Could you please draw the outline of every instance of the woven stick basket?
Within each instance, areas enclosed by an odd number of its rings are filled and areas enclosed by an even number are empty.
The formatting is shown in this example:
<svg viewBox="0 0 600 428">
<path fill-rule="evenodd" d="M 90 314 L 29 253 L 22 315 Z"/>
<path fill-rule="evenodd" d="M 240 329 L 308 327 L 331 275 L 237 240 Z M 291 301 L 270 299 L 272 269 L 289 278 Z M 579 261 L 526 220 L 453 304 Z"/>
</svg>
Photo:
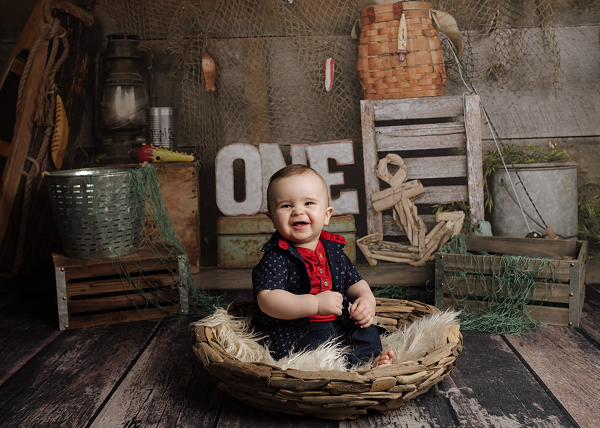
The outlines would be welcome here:
<svg viewBox="0 0 600 428">
<path fill-rule="evenodd" d="M 430 15 L 431 3 L 420 1 L 410 1 L 371 6 L 362 10 L 360 19 L 361 29 L 359 48 L 358 68 L 365 99 L 391 99 L 433 96 L 441 96 L 445 94 L 446 75 L 442 51 L 438 34 Z M 404 60 L 400 61 L 398 53 L 398 33 L 402 14 L 404 15 L 406 26 L 406 55 Z"/>
<path fill-rule="evenodd" d="M 193 343 L 193 351 L 221 390 L 249 405 L 272 412 L 299 415 L 311 415 L 318 418 L 335 420 L 354 419 L 370 410 L 383 414 L 388 413 L 427 391 L 449 374 L 462 350 L 463 341 L 458 324 L 448 328 L 435 347 L 431 348 L 420 358 L 414 361 L 385 365 L 372 369 L 349 372 L 341 371 L 310 371 L 290 369 L 284 370 L 268 364 L 242 362 L 229 355 L 217 341 L 210 326 L 196 325 Z M 385 319 L 385 329 L 399 328 L 425 315 L 440 312 L 436 307 L 415 301 L 377 298 L 377 316 Z"/>
</svg>

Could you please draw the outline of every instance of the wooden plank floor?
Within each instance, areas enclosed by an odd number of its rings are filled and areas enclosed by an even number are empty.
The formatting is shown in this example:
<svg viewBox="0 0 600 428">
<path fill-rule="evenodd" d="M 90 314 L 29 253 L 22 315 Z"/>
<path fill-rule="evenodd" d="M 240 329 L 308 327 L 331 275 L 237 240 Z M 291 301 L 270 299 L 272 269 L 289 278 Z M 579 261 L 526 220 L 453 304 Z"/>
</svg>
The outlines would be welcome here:
<svg viewBox="0 0 600 428">
<path fill-rule="evenodd" d="M 425 394 L 387 415 L 369 414 L 352 421 L 329 421 L 312 418 L 273 414 L 243 404 L 218 390 L 191 351 L 190 319 L 134 322 L 66 331 L 58 331 L 52 294 L 37 292 L 35 298 L 22 294 L 15 299 L 0 299 L 0 427 L 215 427 L 219 428 L 242 427 L 305 427 L 326 428 L 432 427 L 600 427 L 600 284 L 588 284 L 581 328 L 541 327 L 522 335 L 509 337 L 464 331 L 464 350 L 451 374 Z"/>
</svg>

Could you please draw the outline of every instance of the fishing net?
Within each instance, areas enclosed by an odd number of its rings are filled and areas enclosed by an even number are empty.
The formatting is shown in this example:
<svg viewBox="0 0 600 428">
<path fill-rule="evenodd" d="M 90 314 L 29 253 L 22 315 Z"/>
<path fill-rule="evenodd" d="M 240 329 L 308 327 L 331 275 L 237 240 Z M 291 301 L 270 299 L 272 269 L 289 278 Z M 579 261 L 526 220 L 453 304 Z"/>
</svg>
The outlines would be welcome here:
<svg viewBox="0 0 600 428">
<path fill-rule="evenodd" d="M 248 0 L 242 1 L 204 0 L 102 0 L 97 2 L 116 22 L 122 32 L 140 35 L 144 41 L 164 40 L 163 48 L 173 59 L 172 71 L 179 83 L 177 90 L 180 131 L 198 147 L 200 166 L 211 169 L 218 149 L 229 143 L 309 143 L 345 139 L 361 141 L 359 102 L 363 94 L 357 69 L 358 41 L 350 36 L 363 8 L 372 5 L 373 1 L 357 0 L 324 1 L 318 0 Z M 559 50 L 554 38 L 554 15 L 551 0 L 522 1 L 518 0 L 433 0 L 433 7 L 454 15 L 462 34 L 465 48 L 462 58 L 464 77 L 475 83 L 487 78 L 489 82 L 516 89 L 525 88 L 540 81 L 557 83 L 559 66 Z M 206 92 L 201 62 L 204 51 L 210 53 L 216 61 L 216 92 Z M 330 92 L 324 89 L 324 63 L 328 57 L 335 60 L 335 78 Z M 459 82 L 460 75 L 447 41 L 444 53 L 449 76 Z"/>
<path fill-rule="evenodd" d="M 541 305 L 551 293 L 556 283 L 554 259 L 535 259 L 525 256 L 501 255 L 475 255 L 468 252 L 464 237 L 458 234 L 440 250 L 440 254 L 464 254 L 462 266 L 452 272 L 445 272 L 445 286 L 453 302 L 453 306 L 463 312 L 460 316 L 462 329 L 505 335 L 520 334 L 529 329 L 541 324 L 532 318 L 528 309 L 535 305 Z M 483 273 L 489 271 L 490 266 L 499 266 L 490 273 Z M 443 264 L 447 263 L 445 258 L 440 258 Z M 468 283 L 467 289 L 460 286 Z"/>
<path fill-rule="evenodd" d="M 131 298 L 132 303 L 141 311 L 146 308 L 152 306 L 160 309 L 171 316 L 201 316 L 213 312 L 215 307 L 223 306 L 222 295 L 211 296 L 206 290 L 196 287 L 187 255 L 171 225 L 169 214 L 161 194 L 159 184 L 154 166 L 149 164 L 129 170 L 130 188 L 124 189 L 129 192 L 132 187 L 135 194 L 135 202 L 131 208 L 135 213 L 131 217 L 143 217 L 139 248 L 148 249 L 154 254 L 156 262 L 150 266 L 146 258 L 142 261 L 138 253 L 126 256 L 119 255 L 111 238 L 112 234 L 103 220 L 102 211 L 109 209 L 102 202 L 102 198 L 97 195 L 96 186 L 88 186 L 93 192 L 92 197 L 94 211 L 113 254 L 113 265 L 115 270 L 121 277 L 126 292 L 134 292 L 143 297 L 144 305 L 139 305 Z M 171 281 L 156 281 L 150 273 L 160 271 L 171 273 Z M 89 184 L 93 184 L 93 176 L 88 177 Z M 182 288 L 178 294 L 170 291 Z"/>
<path fill-rule="evenodd" d="M 464 41 L 464 50 L 461 60 L 464 77 L 475 84 L 486 80 L 486 85 L 496 84 L 500 87 L 516 90 L 528 89 L 533 85 L 540 83 L 553 85 L 556 90 L 561 86 L 558 77 L 560 70 L 560 50 L 555 38 L 555 16 L 553 7 L 556 2 L 552 0 L 529 1 L 515 0 L 441 0 L 433 2 L 437 8 L 454 15 Z M 448 41 L 442 38 L 448 76 L 455 81 L 460 81 L 460 73 L 453 55 L 447 55 L 450 51 Z"/>
</svg>

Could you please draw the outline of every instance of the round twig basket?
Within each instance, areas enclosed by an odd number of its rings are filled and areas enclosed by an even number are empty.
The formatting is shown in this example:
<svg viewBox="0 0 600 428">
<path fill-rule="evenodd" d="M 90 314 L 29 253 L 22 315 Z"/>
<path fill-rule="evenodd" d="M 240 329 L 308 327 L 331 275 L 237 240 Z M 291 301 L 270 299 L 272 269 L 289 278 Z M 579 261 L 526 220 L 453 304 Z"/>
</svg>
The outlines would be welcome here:
<svg viewBox="0 0 600 428">
<path fill-rule="evenodd" d="M 435 347 L 431 348 L 420 358 L 414 361 L 385 365 L 372 369 L 351 372 L 337 371 L 310 371 L 290 369 L 284 370 L 268 364 L 242 362 L 229 355 L 217 341 L 210 326 L 196 325 L 193 346 L 194 352 L 221 390 L 249 405 L 272 412 L 300 415 L 310 415 L 320 418 L 337 420 L 354 419 L 370 410 L 384 414 L 405 404 L 410 400 L 424 393 L 449 374 L 462 350 L 463 341 L 458 324 L 448 328 Z M 420 302 L 392 299 L 377 299 L 377 314 L 387 320 L 384 327 L 393 329 L 390 320 L 395 319 L 398 327 L 409 323 L 428 314 L 439 312 L 437 308 Z"/>
</svg>

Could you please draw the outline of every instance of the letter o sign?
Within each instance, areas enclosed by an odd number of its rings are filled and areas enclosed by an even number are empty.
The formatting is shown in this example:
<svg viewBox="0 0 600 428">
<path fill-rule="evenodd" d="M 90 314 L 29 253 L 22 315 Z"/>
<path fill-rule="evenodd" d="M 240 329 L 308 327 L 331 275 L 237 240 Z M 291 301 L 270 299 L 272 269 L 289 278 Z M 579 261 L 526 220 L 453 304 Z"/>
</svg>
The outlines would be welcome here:
<svg viewBox="0 0 600 428">
<path fill-rule="evenodd" d="M 261 156 L 259 150 L 254 146 L 242 143 L 234 143 L 223 147 L 218 153 L 216 157 L 215 174 L 216 172 L 216 201 L 219 209 L 225 216 L 253 215 L 260 211 L 262 203 L 262 169 Z M 238 159 L 244 160 L 245 166 L 245 179 L 246 197 L 244 201 L 240 202 L 236 201 L 234 197 L 234 173 L 233 162 Z"/>
</svg>

